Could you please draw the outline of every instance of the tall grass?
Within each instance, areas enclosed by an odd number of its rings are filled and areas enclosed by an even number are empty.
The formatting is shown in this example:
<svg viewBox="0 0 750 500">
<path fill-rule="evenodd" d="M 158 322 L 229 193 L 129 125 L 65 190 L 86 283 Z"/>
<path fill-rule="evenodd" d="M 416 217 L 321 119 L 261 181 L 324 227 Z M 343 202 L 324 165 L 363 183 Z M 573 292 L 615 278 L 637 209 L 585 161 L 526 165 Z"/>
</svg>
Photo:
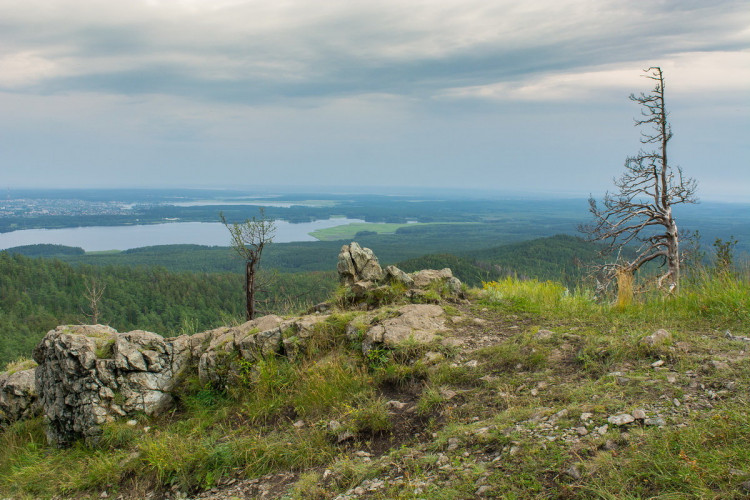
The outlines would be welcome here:
<svg viewBox="0 0 750 500">
<path fill-rule="evenodd" d="M 532 280 L 521 280 L 514 277 L 509 277 L 504 280 L 484 283 L 483 290 L 485 299 L 490 303 L 521 311 L 535 313 L 543 313 L 556 312 L 570 314 L 591 313 L 599 309 L 590 290 L 580 287 L 571 292 L 568 288 L 557 282 Z"/>
<path fill-rule="evenodd" d="M 597 302 L 592 291 L 581 287 L 572 292 L 558 283 L 533 280 L 521 280 L 510 277 L 504 280 L 484 284 L 484 300 L 488 303 L 506 310 L 586 319 L 596 322 L 606 321 L 615 324 L 629 323 L 668 326 L 677 322 L 690 327 L 704 327 L 709 324 L 729 329 L 734 328 L 745 329 L 750 328 L 750 272 L 746 269 L 741 272 L 732 273 L 703 268 L 692 273 L 689 279 L 685 279 L 678 293 L 671 295 L 656 291 L 640 294 L 631 301 L 619 296 L 615 303 Z"/>
</svg>

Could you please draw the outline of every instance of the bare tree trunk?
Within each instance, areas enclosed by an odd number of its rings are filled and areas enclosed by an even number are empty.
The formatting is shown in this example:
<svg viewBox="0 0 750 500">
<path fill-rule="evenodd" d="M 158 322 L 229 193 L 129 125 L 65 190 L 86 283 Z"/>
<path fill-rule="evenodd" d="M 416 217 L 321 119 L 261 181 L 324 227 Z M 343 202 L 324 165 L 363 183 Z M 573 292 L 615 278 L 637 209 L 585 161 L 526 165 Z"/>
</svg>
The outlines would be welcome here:
<svg viewBox="0 0 750 500">
<path fill-rule="evenodd" d="M 246 261 L 246 320 L 248 321 L 253 319 L 255 312 L 255 262 L 251 261 Z"/>
<path fill-rule="evenodd" d="M 670 216 L 666 232 L 667 236 L 667 265 L 671 283 L 669 285 L 670 292 L 677 292 L 678 290 L 680 279 L 680 265 L 679 246 L 678 229 L 676 223 Z"/>
</svg>

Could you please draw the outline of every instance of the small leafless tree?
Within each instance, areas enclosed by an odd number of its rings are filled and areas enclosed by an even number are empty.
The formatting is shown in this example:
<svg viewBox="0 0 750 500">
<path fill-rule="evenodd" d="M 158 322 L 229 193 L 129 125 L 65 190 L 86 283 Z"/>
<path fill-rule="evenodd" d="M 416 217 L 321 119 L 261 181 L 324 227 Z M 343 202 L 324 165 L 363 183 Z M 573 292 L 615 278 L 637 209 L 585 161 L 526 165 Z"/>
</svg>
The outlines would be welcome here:
<svg viewBox="0 0 750 500">
<path fill-rule="evenodd" d="M 91 324 L 98 324 L 100 312 L 99 307 L 99 303 L 107 286 L 99 283 L 96 279 L 92 278 L 90 282 L 85 283 L 86 293 L 85 291 L 84 296 L 89 302 L 89 313 L 88 315 L 91 319 Z"/>
<path fill-rule="evenodd" d="M 605 253 L 617 253 L 618 257 L 614 263 L 604 265 L 600 268 L 609 279 L 625 273 L 632 275 L 648 262 L 656 261 L 667 270 L 656 279 L 659 288 L 665 287 L 674 292 L 679 286 L 680 274 L 679 232 L 673 213 L 673 206 L 684 203 L 697 203 L 696 193 L 697 185 L 695 179 L 683 177 L 682 169 L 669 164 L 667 147 L 672 135 L 665 103 L 665 88 L 662 70 L 657 66 L 644 70 L 644 76 L 656 83 L 648 94 L 630 95 L 630 100 L 642 105 L 641 118 L 635 120 L 636 126 L 643 127 L 641 134 L 641 143 L 645 145 L 637 155 L 626 159 L 624 175 L 614 181 L 617 191 L 606 194 L 601 207 L 593 197 L 589 199 L 590 209 L 594 220 L 591 224 L 579 226 L 579 230 L 587 234 L 590 240 L 606 242 Z M 638 243 L 635 258 L 623 260 L 619 256 L 623 246 Z"/>
<path fill-rule="evenodd" d="M 232 241 L 232 247 L 239 256 L 245 261 L 246 277 L 245 283 L 246 299 L 246 320 L 252 320 L 255 314 L 256 277 L 263 250 L 267 244 L 272 242 L 276 229 L 275 220 L 266 218 L 263 209 L 260 209 L 260 215 L 246 220 L 242 223 L 228 223 L 223 213 L 219 213 L 222 223 L 226 226 L 230 233 Z"/>
</svg>

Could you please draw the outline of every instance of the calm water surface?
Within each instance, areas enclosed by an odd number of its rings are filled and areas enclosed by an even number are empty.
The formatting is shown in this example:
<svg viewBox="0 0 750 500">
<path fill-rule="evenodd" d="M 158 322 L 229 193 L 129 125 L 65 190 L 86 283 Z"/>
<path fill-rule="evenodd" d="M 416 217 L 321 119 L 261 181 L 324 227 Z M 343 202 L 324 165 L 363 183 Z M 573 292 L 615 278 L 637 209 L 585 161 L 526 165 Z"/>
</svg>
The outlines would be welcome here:
<svg viewBox="0 0 750 500">
<path fill-rule="evenodd" d="M 230 246 L 230 238 L 227 229 L 220 223 L 183 222 L 147 225 L 121 226 L 101 226 L 55 229 L 36 229 L 15 231 L 7 233 L 0 233 L 0 250 L 22 245 L 41 244 L 57 244 L 82 248 L 87 251 L 122 250 L 146 246 L 174 244 L 192 244 Z M 309 233 L 316 230 L 352 223 L 363 223 L 358 219 L 336 218 L 296 224 L 276 220 L 277 230 L 273 241 L 278 243 L 306 241 L 317 241 Z"/>
</svg>

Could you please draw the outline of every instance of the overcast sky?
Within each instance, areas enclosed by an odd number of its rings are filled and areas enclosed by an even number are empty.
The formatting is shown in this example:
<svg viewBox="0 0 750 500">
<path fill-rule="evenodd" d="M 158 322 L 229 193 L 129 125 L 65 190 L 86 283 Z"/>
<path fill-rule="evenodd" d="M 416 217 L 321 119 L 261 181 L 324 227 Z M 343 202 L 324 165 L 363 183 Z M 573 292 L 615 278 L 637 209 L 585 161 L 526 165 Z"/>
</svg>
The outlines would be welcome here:
<svg viewBox="0 0 750 500">
<path fill-rule="evenodd" d="M 288 184 L 316 189 L 331 186 L 414 186 L 488 189 L 568 195 L 600 194 L 610 188 L 626 157 L 639 151 L 639 130 L 632 123 L 640 108 L 626 98 L 632 92 L 649 91 L 652 83 L 641 76 L 644 67 L 662 66 L 673 130 L 671 159 L 698 180 L 701 198 L 750 201 L 750 3 L 746 0 L 261 0 L 0 0 L 0 187 L 233 187 Z"/>
</svg>

